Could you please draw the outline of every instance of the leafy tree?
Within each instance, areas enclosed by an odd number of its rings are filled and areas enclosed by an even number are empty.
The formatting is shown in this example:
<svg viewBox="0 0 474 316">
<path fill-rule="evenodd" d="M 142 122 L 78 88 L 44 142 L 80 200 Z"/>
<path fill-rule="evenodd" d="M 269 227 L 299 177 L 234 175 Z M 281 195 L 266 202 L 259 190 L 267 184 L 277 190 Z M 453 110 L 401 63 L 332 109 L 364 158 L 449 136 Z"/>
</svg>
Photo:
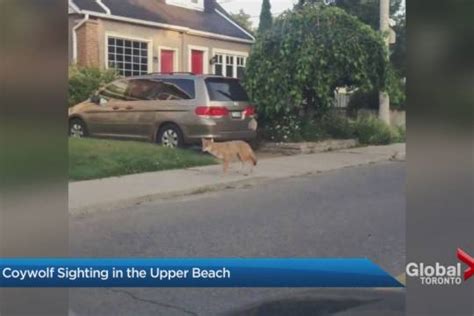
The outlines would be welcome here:
<svg viewBox="0 0 474 316">
<path fill-rule="evenodd" d="M 396 26 L 394 28 L 396 35 L 396 44 L 392 47 L 391 61 L 394 67 L 398 73 L 401 77 L 406 77 L 407 70 L 406 69 L 407 52 L 406 49 L 407 45 L 406 30 L 406 18 L 404 13 L 403 15 L 398 17 Z"/>
<path fill-rule="evenodd" d="M 258 33 L 262 33 L 270 29 L 271 29 L 273 22 L 273 18 L 271 12 L 271 5 L 269 0 L 263 0 L 262 5 L 260 16 L 260 21 L 258 29 Z"/>
<path fill-rule="evenodd" d="M 321 116 L 332 105 L 335 87 L 344 86 L 355 86 L 367 91 L 388 86 L 390 69 L 385 46 L 381 35 L 359 20 L 339 8 L 313 5 L 305 5 L 304 10 L 287 11 L 277 18 L 272 29 L 259 37 L 248 60 L 248 66 L 244 83 L 256 104 L 264 123 L 287 116 L 298 116 L 301 120 Z"/>
<path fill-rule="evenodd" d="M 390 14 L 396 22 L 394 29 L 397 34 L 397 40 L 396 44 L 392 46 L 392 62 L 397 71 L 401 76 L 405 76 L 406 70 L 405 64 L 406 54 L 406 20 L 405 13 L 402 9 L 402 0 L 390 0 Z M 357 17 L 363 22 L 369 25 L 375 30 L 379 30 L 380 19 L 379 10 L 380 0 L 336 0 L 335 5 L 340 8 L 344 9 L 348 13 Z M 306 4 L 321 4 L 325 2 L 322 0 L 299 0 L 297 6 L 300 7 Z"/>
<path fill-rule="evenodd" d="M 350 14 L 355 16 L 365 23 L 369 25 L 376 30 L 380 29 L 379 28 L 380 20 L 380 14 L 379 10 L 380 2 L 379 0 L 335 0 L 335 5 L 343 9 Z M 402 0 L 390 0 L 390 13 L 392 16 L 399 12 L 402 4 Z M 297 6 L 300 7 L 306 4 L 322 4 L 325 2 L 322 0 L 299 0 Z"/>
<path fill-rule="evenodd" d="M 390 0 L 390 14 L 397 24 L 393 28 L 397 35 L 395 44 L 390 46 L 391 56 L 390 57 L 393 69 L 392 75 L 391 100 L 392 106 L 397 107 L 404 107 L 406 98 L 405 93 L 405 86 L 401 82 L 401 78 L 406 77 L 406 16 L 405 11 L 402 6 L 402 0 Z M 380 24 L 379 0 L 335 0 L 335 5 L 352 15 L 357 17 L 363 22 L 369 25 L 375 30 L 379 30 Z M 378 95 L 372 91 L 363 97 L 371 102 L 364 105 L 370 108 L 374 104 L 378 105 Z M 322 4 L 324 0 L 299 0 L 297 7 L 301 7 L 307 4 Z"/>
<path fill-rule="evenodd" d="M 253 33 L 254 32 L 253 25 L 251 19 L 251 15 L 247 14 L 243 9 L 239 9 L 241 10 L 237 13 L 232 13 L 230 14 L 234 21 L 235 21 L 241 26 L 245 29 Z"/>
</svg>

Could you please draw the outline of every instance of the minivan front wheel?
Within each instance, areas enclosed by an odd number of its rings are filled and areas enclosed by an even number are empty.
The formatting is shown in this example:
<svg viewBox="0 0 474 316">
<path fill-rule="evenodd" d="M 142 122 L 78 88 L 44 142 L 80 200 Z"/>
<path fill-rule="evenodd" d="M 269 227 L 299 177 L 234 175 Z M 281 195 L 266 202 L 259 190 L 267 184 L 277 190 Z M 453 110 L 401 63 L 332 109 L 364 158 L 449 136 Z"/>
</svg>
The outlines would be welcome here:
<svg viewBox="0 0 474 316">
<path fill-rule="evenodd" d="M 183 146 L 184 144 L 183 136 L 181 130 L 175 125 L 171 124 L 167 124 L 161 128 L 158 135 L 158 140 L 157 138 L 158 143 L 165 147 L 172 148 L 178 148 Z"/>
<path fill-rule="evenodd" d="M 80 138 L 87 137 L 88 135 L 87 129 L 85 124 L 82 120 L 78 119 L 71 119 L 69 123 L 69 136 L 76 138 Z"/>
</svg>

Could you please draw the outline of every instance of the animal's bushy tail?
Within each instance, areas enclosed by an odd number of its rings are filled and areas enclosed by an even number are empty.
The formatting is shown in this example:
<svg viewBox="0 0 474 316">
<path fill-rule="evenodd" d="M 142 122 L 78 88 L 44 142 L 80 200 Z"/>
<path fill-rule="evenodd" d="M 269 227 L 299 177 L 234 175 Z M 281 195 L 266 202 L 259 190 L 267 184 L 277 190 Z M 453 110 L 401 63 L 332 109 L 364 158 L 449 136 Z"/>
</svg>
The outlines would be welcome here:
<svg viewBox="0 0 474 316">
<path fill-rule="evenodd" d="M 252 151 L 250 154 L 250 157 L 252 161 L 254 166 L 257 166 L 258 161 L 254 153 Z"/>
</svg>

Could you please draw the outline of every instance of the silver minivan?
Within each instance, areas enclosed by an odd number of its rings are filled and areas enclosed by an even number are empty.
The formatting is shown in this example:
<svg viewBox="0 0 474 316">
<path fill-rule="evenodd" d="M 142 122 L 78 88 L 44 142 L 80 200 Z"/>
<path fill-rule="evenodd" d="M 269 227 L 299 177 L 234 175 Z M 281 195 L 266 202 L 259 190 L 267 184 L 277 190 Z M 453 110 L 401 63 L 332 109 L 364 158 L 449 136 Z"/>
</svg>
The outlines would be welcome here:
<svg viewBox="0 0 474 316">
<path fill-rule="evenodd" d="M 142 139 L 161 144 L 168 147 L 179 147 L 189 144 L 197 144 L 204 138 L 212 138 L 218 141 L 237 140 L 253 141 L 256 137 L 257 125 L 255 107 L 251 105 L 247 94 L 238 79 L 209 75 L 177 74 L 153 74 L 116 80 L 100 90 L 88 100 L 69 108 L 69 132 L 72 137 L 112 137 L 134 139 Z"/>
</svg>

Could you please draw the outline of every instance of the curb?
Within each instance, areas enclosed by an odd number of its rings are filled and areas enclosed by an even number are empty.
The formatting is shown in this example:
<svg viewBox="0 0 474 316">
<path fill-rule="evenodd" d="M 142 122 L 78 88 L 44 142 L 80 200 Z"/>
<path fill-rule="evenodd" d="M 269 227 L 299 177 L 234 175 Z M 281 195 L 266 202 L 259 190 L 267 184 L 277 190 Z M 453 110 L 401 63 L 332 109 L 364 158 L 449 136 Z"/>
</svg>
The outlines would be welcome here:
<svg viewBox="0 0 474 316">
<path fill-rule="evenodd" d="M 85 207 L 73 208 L 69 208 L 69 214 L 74 216 L 81 215 L 85 215 L 100 212 L 104 212 L 136 206 L 145 203 L 160 200 L 164 201 L 175 198 L 192 196 L 221 191 L 229 189 L 239 189 L 260 184 L 268 183 L 275 180 L 288 179 L 304 176 L 318 175 L 329 172 L 348 168 L 348 166 L 338 168 L 321 171 L 322 170 L 315 170 L 311 172 L 303 172 L 299 174 L 295 174 L 286 176 L 274 177 L 258 177 L 241 180 L 231 181 L 213 185 L 206 185 L 187 190 L 181 190 L 170 192 L 147 195 L 127 199 L 119 200 L 112 202 L 98 203 L 94 205 Z M 350 166 L 351 167 L 357 167 L 364 166 L 376 163 L 389 162 L 388 158 Z"/>
<path fill-rule="evenodd" d="M 181 197 L 191 196 L 220 191 L 228 189 L 236 189 L 245 187 L 250 185 L 252 186 L 272 179 L 265 177 L 256 177 L 243 180 L 239 180 L 223 183 L 198 187 L 192 189 L 147 195 L 111 202 L 99 203 L 91 206 L 69 209 L 69 215 L 85 215 L 98 212 L 98 211 L 103 212 L 130 207 L 136 205 L 157 200 L 166 200 Z"/>
</svg>

